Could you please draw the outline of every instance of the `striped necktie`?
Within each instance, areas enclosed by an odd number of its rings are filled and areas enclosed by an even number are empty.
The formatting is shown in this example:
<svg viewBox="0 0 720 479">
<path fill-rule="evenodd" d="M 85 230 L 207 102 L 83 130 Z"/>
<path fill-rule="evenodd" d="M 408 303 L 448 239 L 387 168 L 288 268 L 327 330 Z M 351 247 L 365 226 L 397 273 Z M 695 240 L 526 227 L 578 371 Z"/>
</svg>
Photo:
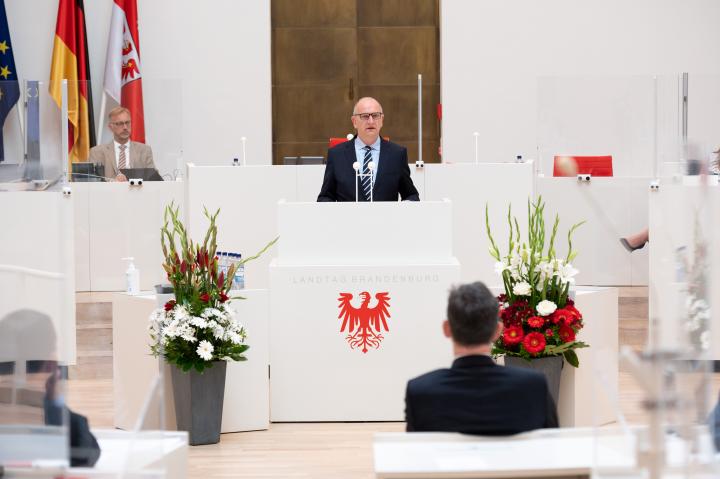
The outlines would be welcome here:
<svg viewBox="0 0 720 479">
<path fill-rule="evenodd" d="M 372 160 L 372 156 L 371 153 L 372 147 L 368 146 L 364 147 L 365 152 L 363 160 L 363 167 L 362 174 L 364 175 L 361 180 L 362 187 L 365 197 L 365 201 L 370 201 L 371 195 L 371 185 L 372 171 L 370 168 L 370 164 Z"/>
<path fill-rule="evenodd" d="M 120 152 L 119 153 L 118 165 L 118 169 L 121 170 L 126 168 L 126 155 L 125 150 L 128 146 L 124 144 L 120 144 L 122 145 L 119 145 Z"/>
</svg>

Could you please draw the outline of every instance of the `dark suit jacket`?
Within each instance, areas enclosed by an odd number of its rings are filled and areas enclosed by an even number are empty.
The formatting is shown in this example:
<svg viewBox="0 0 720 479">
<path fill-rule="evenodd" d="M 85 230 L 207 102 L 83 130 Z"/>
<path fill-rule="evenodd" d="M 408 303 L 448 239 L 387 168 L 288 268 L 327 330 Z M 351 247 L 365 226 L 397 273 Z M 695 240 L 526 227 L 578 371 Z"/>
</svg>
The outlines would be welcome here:
<svg viewBox="0 0 720 479">
<path fill-rule="evenodd" d="M 470 434 L 493 435 L 508 435 L 541 428 L 558 427 L 557 413 L 544 376 L 540 373 L 530 370 L 496 365 L 490 357 L 478 355 L 462 357 L 455 360 L 450 369 L 441 369 L 422 375 L 408 382 L 406 394 L 406 411 L 407 431 L 460 432 Z"/>
<path fill-rule="evenodd" d="M 419 201 L 419 195 L 411 180 L 406 148 L 388 141 L 381 138 L 379 164 L 373 191 L 373 201 L 397 201 L 399 195 L 402 200 Z M 353 165 L 357 160 L 353 139 L 329 149 L 323 184 L 317 201 L 355 201 L 356 183 L 356 177 Z M 361 186 L 357 190 L 361 201 L 365 201 Z"/>
<path fill-rule="evenodd" d="M 58 426 L 63 424 L 64 415 L 69 419 L 70 451 L 70 462 L 72 467 L 93 467 L 98 460 L 101 453 L 97 440 L 91 432 L 87 418 L 70 410 L 67 408 L 56 405 L 46 397 L 44 401 L 45 424 Z"/>
</svg>

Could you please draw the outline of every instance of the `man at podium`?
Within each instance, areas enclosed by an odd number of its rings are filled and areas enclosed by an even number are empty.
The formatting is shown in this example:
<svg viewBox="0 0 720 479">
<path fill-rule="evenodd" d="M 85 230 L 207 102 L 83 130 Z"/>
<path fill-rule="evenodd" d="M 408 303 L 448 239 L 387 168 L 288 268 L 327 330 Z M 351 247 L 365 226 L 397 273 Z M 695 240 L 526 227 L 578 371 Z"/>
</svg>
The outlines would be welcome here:
<svg viewBox="0 0 720 479">
<path fill-rule="evenodd" d="M 132 169 L 156 169 L 153 159 L 152 150 L 148 145 L 130 140 L 131 132 L 131 121 L 130 110 L 119 105 L 108 114 L 109 120 L 108 126 L 113 134 L 113 141 L 103 145 L 98 145 L 90 149 L 89 162 L 104 166 L 104 176 L 119 181 L 127 181 L 127 176 L 122 172 Z"/>
<path fill-rule="evenodd" d="M 384 114 L 378 101 L 369 97 L 363 97 L 356 103 L 351 118 L 352 123 L 357 132 L 355 138 L 329 149 L 323 183 L 317 201 L 321 202 L 340 201 L 397 201 L 399 196 L 402 200 L 419 201 L 419 195 L 411 179 L 406 148 L 388 141 L 380 137 Z"/>
</svg>

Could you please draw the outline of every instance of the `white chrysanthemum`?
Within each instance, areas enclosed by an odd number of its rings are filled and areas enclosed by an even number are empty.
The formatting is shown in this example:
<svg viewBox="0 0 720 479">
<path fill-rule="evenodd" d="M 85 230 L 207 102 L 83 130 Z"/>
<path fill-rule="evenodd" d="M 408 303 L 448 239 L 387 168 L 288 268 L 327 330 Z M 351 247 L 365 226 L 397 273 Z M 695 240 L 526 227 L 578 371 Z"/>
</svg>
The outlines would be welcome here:
<svg viewBox="0 0 720 479">
<path fill-rule="evenodd" d="M 513 294 L 523 296 L 527 296 L 531 294 L 532 289 L 530 284 L 524 281 L 522 282 L 516 283 L 513 287 Z"/>
<path fill-rule="evenodd" d="M 171 321 L 171 323 L 165 326 L 162 330 L 162 335 L 167 338 L 173 338 L 179 335 L 177 326 L 173 323 Z"/>
<path fill-rule="evenodd" d="M 704 350 L 708 350 L 710 345 L 710 331 L 706 330 L 701 333 L 700 338 L 700 344 L 702 349 Z"/>
<path fill-rule="evenodd" d="M 548 300 L 544 300 L 537 304 L 536 310 L 540 316 L 547 316 L 553 313 L 558 308 L 554 302 Z"/>
<path fill-rule="evenodd" d="M 555 274 L 559 279 L 562 284 L 573 283 L 575 282 L 574 276 L 578 273 L 578 270 L 574 268 L 570 263 L 560 266 L 558 270 Z"/>
<path fill-rule="evenodd" d="M 160 308 L 154 310 L 151 314 L 149 318 L 149 321 L 156 323 L 161 323 L 166 320 L 166 315 L 164 309 Z"/>
<path fill-rule="evenodd" d="M 206 340 L 202 340 L 199 344 L 196 350 L 197 354 L 205 361 L 209 361 L 212 359 L 212 355 L 214 348 L 212 344 Z"/>
<path fill-rule="evenodd" d="M 187 320 L 190 315 L 185 306 L 181 305 L 182 306 L 177 306 L 173 311 L 174 318 L 180 321 Z"/>
<path fill-rule="evenodd" d="M 224 337 L 225 333 L 225 329 L 220 326 L 216 326 L 213 330 L 213 334 L 215 338 L 220 340 Z"/>
<path fill-rule="evenodd" d="M 229 331 L 228 333 L 227 331 L 227 339 L 231 341 L 234 344 L 240 344 L 244 341 L 241 335 L 233 331 Z"/>
<path fill-rule="evenodd" d="M 205 328 L 209 325 L 206 319 L 202 317 L 192 317 L 191 321 L 190 319 L 190 324 L 196 327 L 201 328 Z"/>
<path fill-rule="evenodd" d="M 195 334 L 195 330 L 188 324 L 186 323 L 178 328 L 179 336 L 186 341 L 193 343 L 197 341 Z"/>
</svg>

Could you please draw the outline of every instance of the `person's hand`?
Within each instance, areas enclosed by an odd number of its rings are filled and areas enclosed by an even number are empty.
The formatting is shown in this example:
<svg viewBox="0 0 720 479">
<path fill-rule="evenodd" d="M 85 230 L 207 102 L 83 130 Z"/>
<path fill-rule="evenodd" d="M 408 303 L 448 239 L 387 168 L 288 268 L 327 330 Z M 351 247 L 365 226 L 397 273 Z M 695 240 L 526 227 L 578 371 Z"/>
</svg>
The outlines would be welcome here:
<svg viewBox="0 0 720 479">
<path fill-rule="evenodd" d="M 126 176 L 122 173 L 120 173 L 115 177 L 115 181 L 122 182 L 127 182 L 128 180 Z"/>
</svg>

